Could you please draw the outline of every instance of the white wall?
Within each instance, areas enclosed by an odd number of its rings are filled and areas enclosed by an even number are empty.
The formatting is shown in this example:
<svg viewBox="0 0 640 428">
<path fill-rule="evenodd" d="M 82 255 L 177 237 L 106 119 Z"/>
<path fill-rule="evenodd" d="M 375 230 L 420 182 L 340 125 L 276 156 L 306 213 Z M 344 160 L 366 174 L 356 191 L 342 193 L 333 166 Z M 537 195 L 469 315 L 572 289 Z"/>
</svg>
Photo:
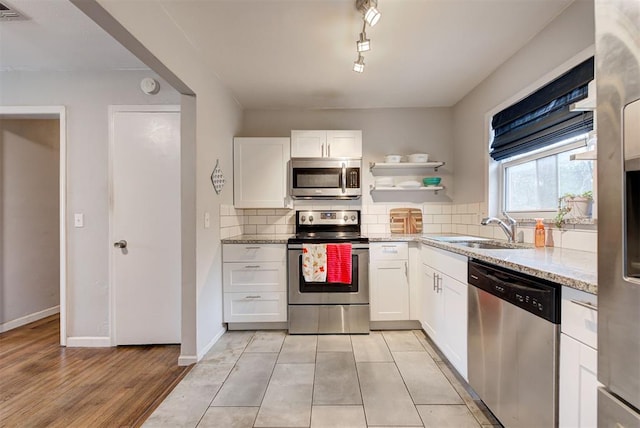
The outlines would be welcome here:
<svg viewBox="0 0 640 428">
<path fill-rule="evenodd" d="M 453 131 L 452 112 L 450 108 L 398 108 L 394 109 L 303 110 L 245 110 L 241 135 L 250 137 L 255 136 L 290 136 L 291 129 L 361 129 L 363 133 L 363 191 L 362 204 L 373 203 L 369 190 L 369 185 L 374 183 L 374 177 L 369 170 L 369 162 L 383 162 L 385 154 L 395 154 L 428 153 L 431 160 L 445 161 L 446 165 L 437 172 L 427 171 L 423 175 L 440 175 L 446 190 L 437 195 L 431 194 L 422 195 L 421 200 L 407 200 L 407 202 L 449 202 L 454 189 L 451 177 L 453 154 Z M 374 202 L 393 202 L 386 200 L 378 200 Z"/>
<path fill-rule="evenodd" d="M 59 304 L 59 192 L 58 188 L 59 168 L 59 119 L 0 119 L 0 333 L 4 324 L 10 324 L 48 310 L 55 313 Z"/>
<path fill-rule="evenodd" d="M 108 256 L 110 248 L 108 232 L 108 105 L 121 104 L 179 104 L 179 95 L 161 80 L 162 89 L 158 95 L 146 95 L 140 91 L 139 84 L 142 77 L 155 76 L 152 72 L 136 71 L 92 72 L 4 72 L 0 73 L 0 104 L 5 106 L 24 105 L 64 105 L 67 110 L 67 243 L 68 247 L 67 326 L 67 337 L 109 337 Z M 83 228 L 73 228 L 73 214 L 77 212 L 84 213 L 85 224 Z"/>
<path fill-rule="evenodd" d="M 455 168 L 454 181 L 456 186 L 455 203 L 484 202 L 487 185 L 488 121 L 487 113 L 499 106 L 579 53 L 593 45 L 595 41 L 594 28 L 594 8 L 592 0 L 577 0 L 526 45 L 508 60 L 497 68 L 492 74 L 453 107 L 454 135 L 454 144 L 453 157 Z M 522 98 L 528 94 L 522 93 Z"/>
<path fill-rule="evenodd" d="M 223 86 L 208 65 L 201 62 L 201 56 L 198 47 L 194 46 L 163 10 L 161 4 L 150 2 L 116 2 L 105 0 L 98 0 L 99 4 L 176 76 L 195 93 L 195 151 L 194 155 L 195 171 L 195 233 L 196 242 L 195 261 L 196 265 L 195 284 L 183 283 L 183 298 L 195 296 L 195 313 L 183 313 L 183 328 L 181 362 L 187 363 L 203 355 L 212 343 L 223 333 L 220 225 L 220 205 L 233 203 L 232 185 L 232 139 L 239 132 L 242 115 L 242 110 L 227 88 Z M 217 159 L 228 181 L 221 195 L 216 195 L 209 179 Z M 206 211 L 211 214 L 211 227 L 205 230 L 203 219 Z M 183 310 L 194 310 L 187 302 L 183 302 Z M 195 331 L 184 326 L 195 325 Z M 189 118 L 189 122 L 194 123 L 193 118 Z M 193 113 L 192 105 L 188 110 Z"/>
</svg>

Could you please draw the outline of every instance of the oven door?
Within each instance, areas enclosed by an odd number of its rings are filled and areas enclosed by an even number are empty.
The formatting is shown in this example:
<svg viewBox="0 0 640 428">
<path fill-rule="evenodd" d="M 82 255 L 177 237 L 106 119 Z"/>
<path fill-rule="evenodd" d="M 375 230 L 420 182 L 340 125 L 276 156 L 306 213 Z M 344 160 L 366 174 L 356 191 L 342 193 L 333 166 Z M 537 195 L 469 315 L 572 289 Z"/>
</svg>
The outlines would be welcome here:
<svg viewBox="0 0 640 428">
<path fill-rule="evenodd" d="M 368 279 L 369 261 L 369 244 L 352 244 L 352 284 L 317 282 L 309 282 L 305 281 L 302 270 L 302 244 L 288 244 L 288 272 L 289 304 L 369 304 L 369 283 Z"/>
</svg>

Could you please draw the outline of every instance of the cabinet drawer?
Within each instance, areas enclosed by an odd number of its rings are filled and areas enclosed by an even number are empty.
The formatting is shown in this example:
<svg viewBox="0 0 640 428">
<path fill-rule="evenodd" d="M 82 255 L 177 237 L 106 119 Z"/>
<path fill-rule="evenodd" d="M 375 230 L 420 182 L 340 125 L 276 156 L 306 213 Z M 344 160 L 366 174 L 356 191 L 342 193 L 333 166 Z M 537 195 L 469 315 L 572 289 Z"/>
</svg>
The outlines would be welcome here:
<svg viewBox="0 0 640 428">
<path fill-rule="evenodd" d="M 287 305 L 286 292 L 261 292 L 259 293 L 224 293 L 224 322 L 287 322 Z"/>
<path fill-rule="evenodd" d="M 597 296 L 568 287 L 562 287 L 562 303 L 561 312 L 562 316 L 561 325 L 561 331 L 579 341 L 597 350 Z"/>
<path fill-rule="evenodd" d="M 241 262 L 245 261 L 249 262 L 258 261 L 280 261 L 284 262 L 286 259 L 286 246 L 283 244 L 225 244 L 223 247 L 223 262 Z"/>
<path fill-rule="evenodd" d="M 370 244 L 370 256 L 371 260 L 408 260 L 408 244 L 405 242 L 387 242 L 383 243 L 374 243 Z"/>
<path fill-rule="evenodd" d="M 468 260 L 466 256 L 439 249 L 423 244 L 421 250 L 421 259 L 422 263 L 428 265 L 437 270 L 465 284 L 467 283 L 467 266 Z"/>
<path fill-rule="evenodd" d="M 239 263 L 236 262 L 232 263 L 223 263 L 223 283 L 224 292 L 269 292 L 286 292 L 286 264 L 283 262 L 247 262 Z"/>
</svg>

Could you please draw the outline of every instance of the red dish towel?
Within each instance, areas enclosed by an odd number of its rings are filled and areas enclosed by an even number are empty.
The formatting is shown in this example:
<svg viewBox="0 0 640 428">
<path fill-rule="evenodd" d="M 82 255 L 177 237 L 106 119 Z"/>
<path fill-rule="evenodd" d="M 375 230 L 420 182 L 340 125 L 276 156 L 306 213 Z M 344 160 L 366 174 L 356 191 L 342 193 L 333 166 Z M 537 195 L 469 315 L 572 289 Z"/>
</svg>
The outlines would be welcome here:
<svg viewBox="0 0 640 428">
<path fill-rule="evenodd" d="M 326 244 L 327 270 L 327 283 L 340 283 L 351 284 L 352 280 L 352 246 L 349 242 L 344 244 Z"/>
</svg>

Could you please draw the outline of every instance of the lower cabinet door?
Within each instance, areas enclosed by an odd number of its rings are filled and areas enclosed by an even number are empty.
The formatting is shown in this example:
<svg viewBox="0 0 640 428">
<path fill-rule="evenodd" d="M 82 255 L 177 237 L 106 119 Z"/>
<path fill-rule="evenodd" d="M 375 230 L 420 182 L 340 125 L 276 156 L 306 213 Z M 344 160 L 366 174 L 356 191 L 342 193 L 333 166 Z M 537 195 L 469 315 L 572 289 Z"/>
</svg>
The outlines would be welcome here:
<svg viewBox="0 0 640 428">
<path fill-rule="evenodd" d="M 438 291 L 439 287 L 438 277 L 434 269 L 424 264 L 422 266 L 422 279 L 421 283 L 423 288 L 421 296 L 422 299 L 423 311 L 421 322 L 423 328 L 430 338 L 437 344 L 439 343 L 439 321 L 442 317 L 442 303 L 441 296 Z"/>
<path fill-rule="evenodd" d="M 224 293 L 224 322 L 287 322 L 287 303 L 286 292 L 264 292 L 242 293 L 229 292 L 231 293 Z"/>
<path fill-rule="evenodd" d="M 440 345 L 444 354 L 465 380 L 468 380 L 467 371 L 467 340 L 468 300 L 467 285 L 460 282 L 448 276 L 441 274 L 443 284 L 441 288 L 444 302 L 442 326 L 444 340 L 439 341 L 444 343 Z"/>
<path fill-rule="evenodd" d="M 371 303 L 371 321 L 377 321 L 404 320 L 409 320 L 409 295 L 408 272 L 408 261 L 404 260 L 394 261 L 384 260 L 375 262 L 375 266 L 371 270 L 370 281 Z"/>
<path fill-rule="evenodd" d="M 565 427 L 584 428 L 597 426 L 597 390 L 598 386 L 597 375 L 597 351 L 565 334 L 561 334 L 560 352 L 559 395 L 559 427 Z"/>
</svg>

